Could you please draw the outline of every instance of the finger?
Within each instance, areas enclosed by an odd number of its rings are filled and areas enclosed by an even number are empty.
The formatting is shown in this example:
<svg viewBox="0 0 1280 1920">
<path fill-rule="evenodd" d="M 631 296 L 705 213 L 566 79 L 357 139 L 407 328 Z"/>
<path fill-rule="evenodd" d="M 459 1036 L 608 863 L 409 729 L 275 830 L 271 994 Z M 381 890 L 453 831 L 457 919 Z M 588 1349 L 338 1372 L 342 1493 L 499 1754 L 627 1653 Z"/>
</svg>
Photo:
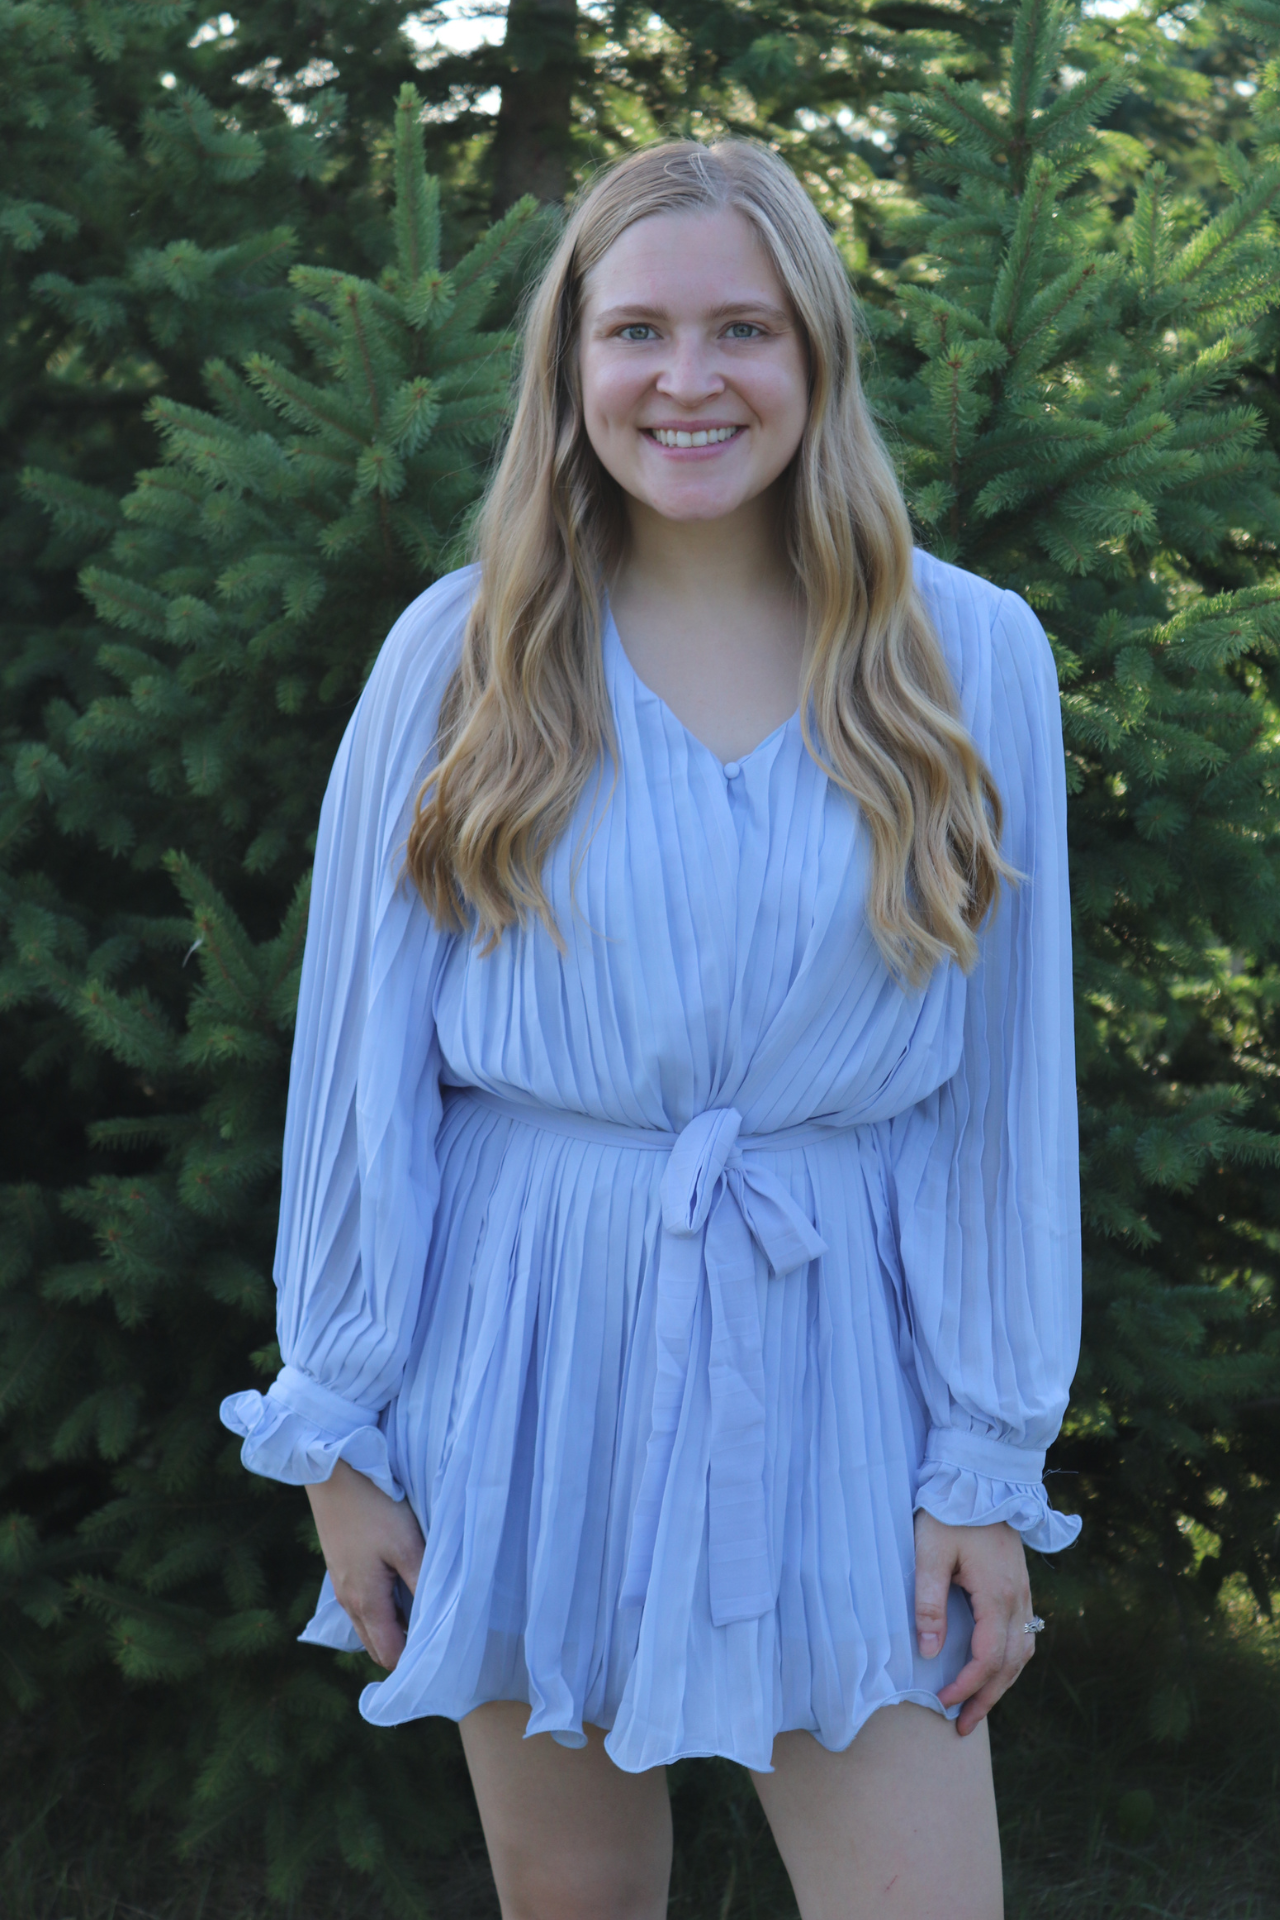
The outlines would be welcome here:
<svg viewBox="0 0 1280 1920">
<path fill-rule="evenodd" d="M 915 1589 L 915 1624 L 921 1658 L 932 1659 L 940 1653 L 945 1643 L 947 1628 L 947 1607 L 955 1559 L 943 1544 L 923 1530 L 917 1535 Z"/>
<path fill-rule="evenodd" d="M 425 1551 L 425 1544 L 419 1533 L 415 1542 L 410 1543 L 398 1553 L 393 1563 L 394 1570 L 404 1582 L 411 1595 L 415 1593 Z"/>
<path fill-rule="evenodd" d="M 1004 1663 L 1003 1652 L 979 1658 L 972 1658 L 951 1683 L 941 1690 L 938 1697 L 943 1705 L 949 1707 L 963 1703 L 991 1684 L 1003 1669 Z"/>
<path fill-rule="evenodd" d="M 385 1581 L 377 1586 L 365 1586 L 356 1594 L 338 1597 L 351 1619 L 366 1650 L 378 1664 L 389 1670 L 394 1669 L 405 1646 L 405 1633 L 396 1616 L 392 1588 L 392 1571 L 387 1567 Z"/>
<path fill-rule="evenodd" d="M 388 1670 L 395 1668 L 406 1644 L 406 1635 L 392 1609 L 386 1615 L 379 1615 L 376 1621 L 362 1620 L 358 1627 L 367 1650 L 378 1665 Z"/>
<path fill-rule="evenodd" d="M 968 1662 L 956 1677 L 938 1696 L 944 1705 L 953 1706 L 970 1697 L 993 1678 L 1008 1657 L 1009 1639 L 1007 1607 L 996 1608 L 974 1595 L 974 1623 L 970 1639 Z"/>
<path fill-rule="evenodd" d="M 1008 1665 L 1014 1678 L 1024 1660 L 1022 1625 L 1030 1615 L 1029 1589 L 1024 1581 L 1016 1587 L 1002 1584 L 995 1589 L 985 1588 L 976 1580 L 970 1585 L 962 1565 L 957 1579 L 969 1594 L 974 1619 L 970 1647 L 970 1661 L 953 1683 L 939 1696 L 947 1705 L 971 1696 Z"/>
<path fill-rule="evenodd" d="M 1001 1655 L 971 1661 L 953 1683 L 938 1696 L 946 1706 L 961 1704 L 962 1710 L 957 1723 L 960 1732 L 967 1733 L 983 1719 L 994 1704 L 1016 1681 L 1035 1651 L 1034 1636 L 1022 1636 L 1017 1626 L 1011 1622 L 1010 1632 Z"/>
<path fill-rule="evenodd" d="M 959 1735 L 963 1737 L 971 1733 L 980 1725 L 1005 1689 L 994 1685 L 983 1689 L 964 1704 L 955 1724 Z"/>
<path fill-rule="evenodd" d="M 970 1733 L 986 1716 L 997 1702 L 1019 1678 L 1026 1661 L 1021 1660 L 1013 1664 L 1003 1667 L 991 1682 L 965 1703 L 957 1720 L 957 1729 L 962 1735 Z"/>
</svg>

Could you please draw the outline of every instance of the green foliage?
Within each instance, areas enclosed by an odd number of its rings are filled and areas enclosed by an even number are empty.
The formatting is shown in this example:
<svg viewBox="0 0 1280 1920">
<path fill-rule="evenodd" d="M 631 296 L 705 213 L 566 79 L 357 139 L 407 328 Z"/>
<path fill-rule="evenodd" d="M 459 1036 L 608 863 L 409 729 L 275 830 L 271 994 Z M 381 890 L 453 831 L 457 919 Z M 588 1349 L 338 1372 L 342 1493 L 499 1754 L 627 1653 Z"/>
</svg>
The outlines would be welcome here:
<svg viewBox="0 0 1280 1920">
<path fill-rule="evenodd" d="M 7 0 L 0 8 L 0 129 L 7 163 L 0 205 L 0 299 L 7 321 L 0 343 L 0 599 L 8 739 L 34 730 L 52 678 L 82 702 L 101 688 L 76 573 L 118 517 L 118 501 L 156 452 L 144 407 L 157 394 L 191 407 L 204 402 L 203 366 L 215 354 L 236 365 L 253 351 L 293 360 L 287 268 L 298 257 L 376 275 L 391 256 L 392 235 L 381 211 L 392 166 L 388 128 L 397 86 L 412 76 L 412 53 L 399 28 L 409 6 L 364 0 L 307 9 L 255 7 L 227 33 L 189 0 Z M 32 464 L 57 477 L 62 508 L 53 540 L 38 496 L 22 489 L 18 476 Z M 0 1117 L 6 1153 L 26 1145 Z M 342 56 L 342 91 L 333 88 L 334 52 Z"/>
<path fill-rule="evenodd" d="M 459 211 L 482 204 L 492 188 L 501 204 L 504 179 L 514 159 L 527 158 L 529 128 L 536 125 L 544 152 L 555 152 L 567 186 L 585 179 L 603 162 L 658 136 L 715 138 L 727 132 L 759 137 L 783 149 L 851 248 L 857 243 L 848 225 L 852 201 L 900 168 L 903 159 L 876 104 L 889 89 L 927 84 L 936 71 L 989 80 L 1012 12 L 1011 0 L 961 0 L 905 6 L 823 0 L 670 0 L 658 8 L 623 0 L 601 9 L 554 3 L 509 7 L 501 46 L 483 44 L 465 53 L 438 48 L 424 56 L 419 84 L 433 109 L 428 151 L 450 180 Z M 503 102 L 495 124 L 490 104 L 497 89 Z"/>
<path fill-rule="evenodd" d="M 893 103 L 928 144 L 918 164 L 929 189 L 895 228 L 909 265 L 872 291 L 878 400 L 895 437 L 923 539 L 933 550 L 1025 595 L 1045 619 L 1059 664 L 1068 755 L 1088 1313 L 1084 1358 L 1059 1460 L 1075 1473 L 1089 1520 L 1082 1554 L 1114 1556 L 1155 1584 L 1189 1572 L 1209 1600 L 1229 1574 L 1242 1573 L 1265 1608 L 1277 1581 L 1274 1530 L 1280 1475 L 1275 1409 L 1280 1355 L 1275 1279 L 1280 1227 L 1273 1170 L 1280 1158 L 1280 1117 L 1272 1087 L 1280 916 L 1278 711 L 1280 469 L 1257 409 L 1239 404 L 1231 386 L 1257 353 L 1273 292 L 1280 168 L 1274 94 L 1259 96 L 1251 141 L 1219 155 L 1224 200 L 1216 213 L 1175 198 L 1161 162 L 1144 167 L 1128 218 L 1116 222 L 1097 192 L 1098 120 L 1116 102 L 1126 76 L 1102 62 L 1062 84 L 1067 9 L 1054 0 L 1023 0 L 1003 98 L 943 78 L 927 93 Z"/>
<path fill-rule="evenodd" d="M 398 102 L 387 265 L 375 280 L 322 265 L 293 268 L 295 352 L 208 363 L 205 410 L 161 396 L 150 404 L 164 459 L 141 473 L 119 509 L 54 471 L 26 479 L 63 536 L 115 528 L 82 582 L 99 620 L 95 697 L 50 702 L 40 735 L 14 748 L 3 795 L 13 860 L 0 891 L 9 936 L 0 973 L 0 1008 L 28 1010 L 40 1041 L 26 1065 L 33 1076 L 83 1054 L 110 1063 L 110 1089 L 87 1133 L 103 1169 L 57 1193 L 24 1187 L 9 1193 L 9 1287 L 0 1302 L 9 1439 L 0 1474 L 9 1481 L 75 1471 L 77 1508 L 15 1516 L 1 1570 L 23 1619 L 42 1626 L 69 1613 L 79 1659 L 109 1656 L 135 1685 L 162 1689 L 139 1774 L 139 1799 L 174 1795 L 167 1741 L 185 1755 L 190 1835 L 263 1808 L 274 1890 L 288 1895 L 330 1849 L 412 1910 L 410 1852 L 440 1844 L 462 1817 L 443 1783 L 435 1816 L 420 1805 L 429 1747 L 415 1771 L 352 1718 L 346 1683 L 327 1657 L 286 1651 L 318 1579 L 293 1494 L 248 1480 L 215 1420 L 219 1396 L 243 1381 L 247 1355 L 272 1372 L 270 1265 L 288 1054 L 305 922 L 307 865 L 328 765 L 373 653 L 397 613 L 454 555 L 507 407 L 511 341 L 484 318 L 540 224 L 525 201 L 447 271 L 441 257 L 438 190 L 423 173 L 419 99 L 407 87 Z M 88 891 L 20 858 L 49 835 L 77 851 L 77 868 L 112 875 Z M 8 1676 L 14 1703 L 27 1704 L 42 1683 L 29 1632 Z"/>
</svg>

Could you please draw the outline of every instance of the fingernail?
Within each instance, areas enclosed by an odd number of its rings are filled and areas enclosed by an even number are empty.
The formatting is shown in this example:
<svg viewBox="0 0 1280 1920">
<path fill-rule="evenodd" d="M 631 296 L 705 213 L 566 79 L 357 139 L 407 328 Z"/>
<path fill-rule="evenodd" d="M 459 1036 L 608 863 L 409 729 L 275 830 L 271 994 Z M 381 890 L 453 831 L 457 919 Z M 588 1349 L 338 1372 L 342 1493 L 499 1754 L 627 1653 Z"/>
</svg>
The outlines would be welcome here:
<svg viewBox="0 0 1280 1920">
<path fill-rule="evenodd" d="M 936 1656 L 939 1648 L 939 1637 L 937 1633 L 931 1632 L 924 1632 L 919 1635 L 920 1649 L 922 1657 L 928 1659 Z"/>
</svg>

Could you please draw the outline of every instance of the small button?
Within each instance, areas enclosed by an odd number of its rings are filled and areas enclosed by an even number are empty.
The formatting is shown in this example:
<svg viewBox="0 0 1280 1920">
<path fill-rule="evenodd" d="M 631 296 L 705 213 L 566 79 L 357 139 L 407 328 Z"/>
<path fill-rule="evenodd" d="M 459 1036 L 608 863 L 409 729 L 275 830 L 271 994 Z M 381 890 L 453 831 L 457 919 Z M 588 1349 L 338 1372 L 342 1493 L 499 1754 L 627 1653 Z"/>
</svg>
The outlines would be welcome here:
<svg viewBox="0 0 1280 1920">
<path fill-rule="evenodd" d="M 731 780 L 737 778 L 741 772 L 741 766 L 739 762 L 734 759 L 724 764 L 723 770 L 725 777 Z"/>
</svg>

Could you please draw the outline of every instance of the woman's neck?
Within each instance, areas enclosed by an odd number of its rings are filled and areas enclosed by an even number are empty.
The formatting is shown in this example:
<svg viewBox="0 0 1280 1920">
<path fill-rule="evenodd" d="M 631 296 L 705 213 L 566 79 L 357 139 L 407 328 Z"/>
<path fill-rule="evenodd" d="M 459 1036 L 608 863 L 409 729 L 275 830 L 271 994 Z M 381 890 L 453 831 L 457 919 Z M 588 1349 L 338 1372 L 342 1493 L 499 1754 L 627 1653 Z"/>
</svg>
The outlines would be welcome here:
<svg viewBox="0 0 1280 1920">
<path fill-rule="evenodd" d="M 676 598 L 686 604 L 708 601 L 721 606 L 791 595 L 794 578 L 780 533 L 781 505 L 772 488 L 732 514 L 712 521 L 672 521 L 640 502 L 628 502 L 629 539 L 614 588 L 625 597 L 649 600 Z"/>
<path fill-rule="evenodd" d="M 644 508 L 632 511 L 630 545 L 611 587 L 612 606 L 621 643 L 640 679 L 669 707 L 682 724 L 725 763 L 739 761 L 794 714 L 800 696 L 806 637 L 805 608 L 779 537 L 780 502 L 768 499 L 748 502 L 749 509 L 713 522 L 671 522 Z"/>
</svg>

